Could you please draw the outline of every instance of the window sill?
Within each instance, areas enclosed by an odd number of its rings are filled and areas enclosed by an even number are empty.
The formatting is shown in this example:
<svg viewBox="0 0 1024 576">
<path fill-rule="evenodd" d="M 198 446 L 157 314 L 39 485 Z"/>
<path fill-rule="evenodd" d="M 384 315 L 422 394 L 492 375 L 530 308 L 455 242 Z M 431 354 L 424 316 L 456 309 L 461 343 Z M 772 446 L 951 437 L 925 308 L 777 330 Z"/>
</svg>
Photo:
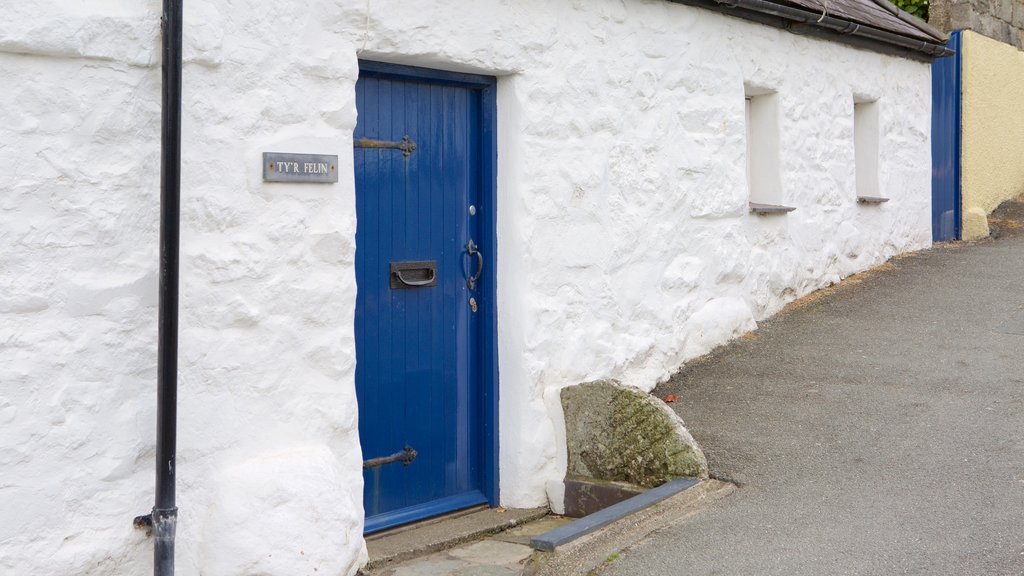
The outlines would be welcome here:
<svg viewBox="0 0 1024 576">
<path fill-rule="evenodd" d="M 888 202 L 890 199 L 885 197 L 865 196 L 858 196 L 857 201 L 861 204 L 867 204 L 876 205 Z"/>
<path fill-rule="evenodd" d="M 752 202 L 749 202 L 749 207 L 751 212 L 759 215 L 780 214 L 784 214 L 795 210 L 795 207 L 791 207 L 780 205 L 768 204 Z"/>
</svg>

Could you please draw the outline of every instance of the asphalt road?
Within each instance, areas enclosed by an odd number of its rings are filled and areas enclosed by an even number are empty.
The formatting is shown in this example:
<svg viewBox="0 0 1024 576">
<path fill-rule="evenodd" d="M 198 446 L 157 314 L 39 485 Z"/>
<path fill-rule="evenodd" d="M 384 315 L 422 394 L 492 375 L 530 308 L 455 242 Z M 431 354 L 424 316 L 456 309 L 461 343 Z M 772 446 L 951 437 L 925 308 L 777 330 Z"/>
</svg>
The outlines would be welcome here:
<svg viewBox="0 0 1024 576">
<path fill-rule="evenodd" d="M 686 522 L 654 533 L 602 569 L 601 575 L 930 575 L 1024 575 L 1024 235 L 966 245 L 940 247 L 893 261 L 893 265 L 847 282 L 764 323 L 751 339 L 737 341 L 684 370 L 655 392 L 679 396 L 674 406 L 707 453 L 713 476 L 739 483 L 739 490 Z"/>
</svg>

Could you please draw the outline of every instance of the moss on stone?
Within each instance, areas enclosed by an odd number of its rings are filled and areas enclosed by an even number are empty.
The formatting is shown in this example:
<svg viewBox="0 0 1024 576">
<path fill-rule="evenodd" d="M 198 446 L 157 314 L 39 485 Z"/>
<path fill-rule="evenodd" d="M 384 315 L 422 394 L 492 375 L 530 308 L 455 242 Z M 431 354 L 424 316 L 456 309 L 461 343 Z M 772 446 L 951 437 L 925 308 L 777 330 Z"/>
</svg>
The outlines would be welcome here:
<svg viewBox="0 0 1024 576">
<path fill-rule="evenodd" d="M 704 455 L 683 426 L 682 421 L 661 401 L 636 389 L 625 387 L 613 381 L 598 381 L 565 388 L 561 395 L 565 416 L 568 451 L 568 475 L 628 483 L 650 488 L 679 477 L 707 477 L 707 467 Z"/>
</svg>

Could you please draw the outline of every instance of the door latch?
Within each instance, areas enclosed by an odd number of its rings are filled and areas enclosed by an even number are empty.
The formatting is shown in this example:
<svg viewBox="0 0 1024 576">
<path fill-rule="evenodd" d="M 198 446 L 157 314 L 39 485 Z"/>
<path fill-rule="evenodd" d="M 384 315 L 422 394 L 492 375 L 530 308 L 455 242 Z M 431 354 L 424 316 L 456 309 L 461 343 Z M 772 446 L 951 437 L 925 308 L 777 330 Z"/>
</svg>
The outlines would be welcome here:
<svg viewBox="0 0 1024 576">
<path fill-rule="evenodd" d="M 478 247 L 471 238 L 466 247 L 467 254 L 472 257 L 475 256 L 477 260 L 477 267 L 476 272 L 467 279 L 467 286 L 470 291 L 474 290 L 483 270 L 484 263 L 484 259 Z"/>
<path fill-rule="evenodd" d="M 370 459 L 363 462 L 363 470 L 368 469 L 377 468 L 389 464 L 397 462 L 402 462 L 405 466 L 409 466 L 418 456 L 418 452 L 407 444 L 403 450 L 389 456 Z"/>
</svg>

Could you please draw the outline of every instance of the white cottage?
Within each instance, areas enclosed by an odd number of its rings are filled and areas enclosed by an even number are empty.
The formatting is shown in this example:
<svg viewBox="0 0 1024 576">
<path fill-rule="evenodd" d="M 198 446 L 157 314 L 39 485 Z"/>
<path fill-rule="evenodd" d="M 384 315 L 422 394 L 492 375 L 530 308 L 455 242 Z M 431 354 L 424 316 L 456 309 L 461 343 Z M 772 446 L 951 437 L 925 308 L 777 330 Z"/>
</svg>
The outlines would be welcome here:
<svg viewBox="0 0 1024 576">
<path fill-rule="evenodd" d="M 647 391 L 690 359 L 748 330 L 792 299 L 930 242 L 930 58 L 944 53 L 942 36 L 878 0 L 692 0 L 561 0 L 229 2 L 186 2 L 182 158 L 177 570 L 180 575 L 353 574 L 365 557 L 364 533 L 479 503 L 512 507 L 557 506 L 566 457 L 559 389 L 607 377 Z M 160 4 L 155 0 L 42 0 L 8 6 L 0 23 L 0 487 L 0 574 L 146 574 L 153 543 L 130 522 L 152 506 L 160 140 Z"/>
</svg>

